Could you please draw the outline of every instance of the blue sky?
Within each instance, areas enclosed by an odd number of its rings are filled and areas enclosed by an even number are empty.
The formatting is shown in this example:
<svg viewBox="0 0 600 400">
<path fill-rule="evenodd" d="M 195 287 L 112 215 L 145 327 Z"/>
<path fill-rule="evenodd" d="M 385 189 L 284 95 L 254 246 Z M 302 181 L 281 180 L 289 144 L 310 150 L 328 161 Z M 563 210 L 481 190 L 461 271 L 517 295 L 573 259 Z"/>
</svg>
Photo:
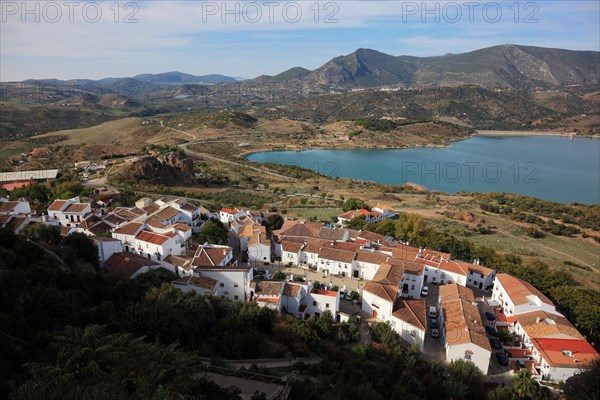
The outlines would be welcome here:
<svg viewBox="0 0 600 400">
<path fill-rule="evenodd" d="M 214 73 L 250 78 L 263 74 L 275 74 L 294 66 L 314 69 L 336 56 L 350 53 L 358 48 L 370 48 L 395 55 L 429 56 L 464 52 L 495 45 L 509 43 L 584 50 L 600 50 L 600 2 L 596 1 L 427 1 L 236 1 L 123 1 L 115 8 L 114 1 L 81 1 L 69 6 L 62 1 L 29 1 L 25 10 L 21 1 L 1 0 L 0 51 L 0 81 L 7 81 L 31 78 L 99 78 L 163 72 L 176 70 L 199 75 Z"/>
</svg>

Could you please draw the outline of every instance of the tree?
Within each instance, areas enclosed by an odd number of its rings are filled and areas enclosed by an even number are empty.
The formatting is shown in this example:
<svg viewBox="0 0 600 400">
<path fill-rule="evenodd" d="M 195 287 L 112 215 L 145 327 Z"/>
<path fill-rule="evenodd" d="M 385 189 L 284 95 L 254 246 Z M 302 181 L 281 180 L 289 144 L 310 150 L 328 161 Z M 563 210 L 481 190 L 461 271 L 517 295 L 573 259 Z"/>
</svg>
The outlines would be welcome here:
<svg viewBox="0 0 600 400">
<path fill-rule="evenodd" d="M 203 224 L 199 234 L 201 243 L 205 243 L 221 245 L 226 245 L 228 241 L 227 231 L 224 226 L 220 221 L 213 220 L 209 220 Z"/>
<path fill-rule="evenodd" d="M 480 399 L 484 397 L 482 394 L 486 377 L 476 365 L 470 361 L 458 360 L 453 360 L 448 367 L 449 380 L 458 382 L 462 384 L 467 388 L 467 392 L 462 397 L 470 399 Z"/>
<path fill-rule="evenodd" d="M 127 334 L 107 334 L 105 326 L 91 325 L 83 329 L 68 326 L 61 334 L 55 336 L 50 346 L 55 355 L 50 363 L 28 363 L 33 378 L 22 385 L 13 396 L 18 399 L 75 399 L 79 398 L 144 399 L 187 398 L 203 394 L 226 399 L 235 399 L 239 392 L 220 389 L 213 383 L 203 379 L 196 379 L 199 371 L 193 355 L 184 353 L 174 344 L 166 346 L 155 343 L 151 344 Z"/>
<path fill-rule="evenodd" d="M 488 400 L 513 400 L 515 399 L 515 395 L 512 389 L 508 387 L 503 386 L 499 386 L 492 391 L 488 393 Z"/>
<path fill-rule="evenodd" d="M 342 206 L 342 211 L 347 212 L 352 210 L 363 209 L 368 209 L 368 205 L 363 201 L 359 199 L 355 198 L 349 198 L 344 201 L 344 202 Z"/>
<path fill-rule="evenodd" d="M 279 270 L 274 273 L 273 278 L 275 280 L 283 280 L 287 277 L 286 276 L 284 272 Z"/>
<path fill-rule="evenodd" d="M 587 365 L 583 366 L 579 372 L 573 376 L 567 379 L 565 383 L 564 392 L 568 400 L 594 400 L 600 398 L 600 358 L 597 359 Z"/>
<path fill-rule="evenodd" d="M 282 216 L 278 214 L 273 214 L 269 215 L 264 223 L 266 227 L 267 232 L 271 232 L 279 229 L 283 226 L 284 220 Z"/>
<path fill-rule="evenodd" d="M 75 261 L 82 260 L 89 263 L 95 267 L 99 267 L 99 262 L 98 247 L 92 239 L 83 233 L 76 232 L 65 237 L 62 242 L 63 246 L 69 247 L 74 250 Z"/>
<path fill-rule="evenodd" d="M 514 388 L 517 395 L 520 399 L 522 399 L 533 396 L 537 389 L 538 385 L 537 381 L 533 377 L 530 371 L 526 370 L 519 370 L 517 374 L 513 377 L 514 383 Z"/>
</svg>

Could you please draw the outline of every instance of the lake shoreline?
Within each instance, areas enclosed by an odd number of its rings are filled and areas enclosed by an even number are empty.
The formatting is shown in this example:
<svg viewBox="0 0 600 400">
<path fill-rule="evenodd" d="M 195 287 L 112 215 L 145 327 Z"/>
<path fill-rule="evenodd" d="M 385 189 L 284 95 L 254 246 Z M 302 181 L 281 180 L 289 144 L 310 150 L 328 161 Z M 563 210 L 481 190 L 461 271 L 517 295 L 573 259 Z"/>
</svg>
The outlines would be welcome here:
<svg viewBox="0 0 600 400">
<path fill-rule="evenodd" d="M 477 130 L 473 136 L 551 136 L 564 137 L 585 138 L 599 138 L 600 136 L 596 135 L 591 135 L 574 133 L 547 131 L 519 131 L 511 130 L 507 131 L 503 130 Z"/>
<path fill-rule="evenodd" d="M 469 138 L 449 142 L 437 151 L 430 146 L 420 146 L 411 148 L 381 149 L 327 149 L 277 150 L 255 153 L 246 157 L 251 162 L 263 162 L 279 164 L 292 164 L 315 170 L 309 165 L 317 165 L 317 172 L 322 173 L 321 165 L 336 165 L 335 177 L 375 182 L 388 185 L 402 185 L 409 181 L 425 187 L 431 191 L 448 193 L 469 192 L 505 192 L 529 196 L 565 204 L 570 203 L 597 204 L 600 200 L 597 196 L 597 185 L 577 183 L 598 181 L 597 162 L 598 137 L 588 138 L 580 137 L 576 140 L 568 140 L 569 136 L 539 131 L 537 135 L 528 135 L 523 131 L 491 131 L 506 133 L 503 140 L 502 135 L 488 134 L 481 135 L 475 134 Z M 337 174 L 338 170 L 343 170 L 344 174 Z"/>
</svg>

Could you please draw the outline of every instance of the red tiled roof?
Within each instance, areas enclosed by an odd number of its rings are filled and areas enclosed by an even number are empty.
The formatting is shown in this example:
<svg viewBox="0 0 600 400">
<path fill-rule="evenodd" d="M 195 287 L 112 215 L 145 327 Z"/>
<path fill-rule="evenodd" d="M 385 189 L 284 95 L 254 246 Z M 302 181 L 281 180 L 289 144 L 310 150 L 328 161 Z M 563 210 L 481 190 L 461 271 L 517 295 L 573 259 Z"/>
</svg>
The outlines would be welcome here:
<svg viewBox="0 0 600 400">
<path fill-rule="evenodd" d="M 316 294 L 334 297 L 337 297 L 339 292 L 326 290 L 322 289 L 319 289 L 313 288 L 312 290 L 311 288 L 311 293 Z"/>
<path fill-rule="evenodd" d="M 68 201 L 69 200 L 54 200 L 54 202 L 48 207 L 48 211 L 60 211 Z"/>
<path fill-rule="evenodd" d="M 114 233 L 126 235 L 135 235 L 137 232 L 143 225 L 142 223 L 131 222 L 127 224 L 120 227 L 114 231 Z"/>
<path fill-rule="evenodd" d="M 8 201 L 4 202 L 0 202 L 0 211 L 11 211 L 20 203 L 17 201 Z"/>
<path fill-rule="evenodd" d="M 106 261 L 109 271 L 113 273 L 123 273 L 125 276 L 130 277 L 142 268 L 142 267 L 160 265 L 160 264 L 154 261 L 136 254 L 125 253 L 115 253 Z"/>
<path fill-rule="evenodd" d="M 238 211 L 237 209 L 223 208 L 220 211 L 220 212 L 232 215 L 235 215 Z"/>
<path fill-rule="evenodd" d="M 599 357 L 598 353 L 589 343 L 584 340 L 552 339 L 545 338 L 533 339 L 532 343 L 550 366 L 556 367 L 579 368 L 583 365 L 588 363 Z"/>
<path fill-rule="evenodd" d="M 554 305 L 544 294 L 527 282 L 507 274 L 503 273 L 496 275 L 496 277 L 515 305 L 529 304 L 528 296 L 537 296 L 542 302 L 552 306 Z"/>
<path fill-rule="evenodd" d="M 392 315 L 397 318 L 421 329 L 426 331 L 427 327 L 426 305 L 425 300 L 408 300 L 398 298 L 394 305 L 394 310 Z"/>
<path fill-rule="evenodd" d="M 159 234 L 146 230 L 142 230 L 136 235 L 135 239 L 141 241 L 146 242 L 157 245 L 162 245 L 171 238 L 170 235 L 164 234 Z"/>
<path fill-rule="evenodd" d="M 88 203 L 72 203 L 66 207 L 63 211 L 63 212 L 68 213 L 80 213 L 90 206 L 90 204 Z"/>
<path fill-rule="evenodd" d="M 199 246 L 196 251 L 194 257 L 192 261 L 192 265 L 199 267 L 219 267 L 229 253 L 230 253 L 234 250 L 232 248 L 227 246 L 223 247 Z"/>
</svg>

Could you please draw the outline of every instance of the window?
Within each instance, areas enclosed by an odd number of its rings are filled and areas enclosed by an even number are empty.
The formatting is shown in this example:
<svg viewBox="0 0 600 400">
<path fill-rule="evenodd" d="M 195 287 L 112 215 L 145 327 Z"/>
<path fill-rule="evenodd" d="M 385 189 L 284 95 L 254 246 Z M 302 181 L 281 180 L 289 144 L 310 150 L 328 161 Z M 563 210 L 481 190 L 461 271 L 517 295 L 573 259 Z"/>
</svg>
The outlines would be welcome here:
<svg viewBox="0 0 600 400">
<path fill-rule="evenodd" d="M 233 285 L 235 286 L 233 287 L 236 287 L 237 289 L 238 285 L 237 283 Z"/>
<path fill-rule="evenodd" d="M 234 297 L 235 300 L 238 300 L 239 298 L 238 294 L 237 296 L 236 294 Z"/>
<path fill-rule="evenodd" d="M 411 285 L 411 290 L 414 290 L 415 289 L 415 285 L 413 285 L 415 284 Z"/>
<path fill-rule="evenodd" d="M 317 306 L 317 302 L 315 301 L 313 301 L 313 306 Z"/>
<path fill-rule="evenodd" d="M 224 287 L 224 283 L 220 283 L 220 287 Z"/>
<path fill-rule="evenodd" d="M 326 303 L 326 308 L 329 308 L 329 303 Z"/>
</svg>

